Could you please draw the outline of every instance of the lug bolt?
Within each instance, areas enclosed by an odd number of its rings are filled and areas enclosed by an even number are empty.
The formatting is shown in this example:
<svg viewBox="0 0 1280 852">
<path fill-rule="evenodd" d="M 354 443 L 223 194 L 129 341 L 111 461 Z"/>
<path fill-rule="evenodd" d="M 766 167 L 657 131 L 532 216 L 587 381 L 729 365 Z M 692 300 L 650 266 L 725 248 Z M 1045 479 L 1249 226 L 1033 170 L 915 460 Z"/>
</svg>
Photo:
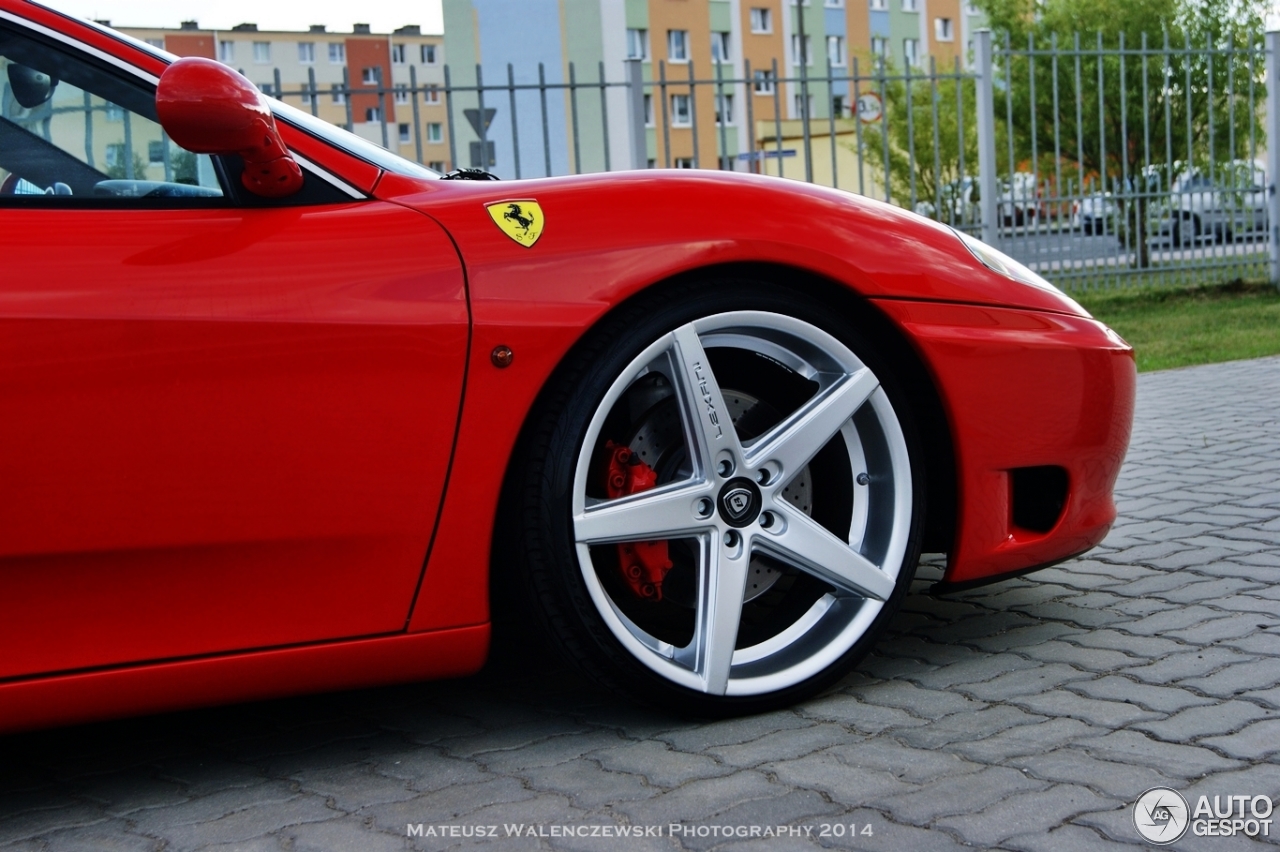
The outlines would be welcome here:
<svg viewBox="0 0 1280 852">
<path fill-rule="evenodd" d="M 733 530 L 729 530 L 724 537 L 724 542 L 727 547 L 733 548 L 737 546 L 739 541 L 739 534 Z"/>
<path fill-rule="evenodd" d="M 758 484 L 763 485 L 767 485 L 771 478 L 769 471 L 763 468 L 758 471 L 756 476 Z"/>
<path fill-rule="evenodd" d="M 699 518 L 709 518 L 713 510 L 713 505 L 711 500 L 707 498 L 701 498 L 697 504 L 696 511 Z"/>
<path fill-rule="evenodd" d="M 732 461 L 728 459 L 723 459 L 718 464 L 717 469 L 720 476 L 727 477 L 733 472 L 734 467 Z"/>
<path fill-rule="evenodd" d="M 767 529 L 773 526 L 775 520 L 773 514 L 769 512 L 763 512 L 759 518 L 759 523 L 761 527 Z"/>
<path fill-rule="evenodd" d="M 856 478 L 857 483 L 864 486 L 868 485 L 870 481 L 870 478 L 867 473 L 863 472 L 858 474 Z"/>
</svg>

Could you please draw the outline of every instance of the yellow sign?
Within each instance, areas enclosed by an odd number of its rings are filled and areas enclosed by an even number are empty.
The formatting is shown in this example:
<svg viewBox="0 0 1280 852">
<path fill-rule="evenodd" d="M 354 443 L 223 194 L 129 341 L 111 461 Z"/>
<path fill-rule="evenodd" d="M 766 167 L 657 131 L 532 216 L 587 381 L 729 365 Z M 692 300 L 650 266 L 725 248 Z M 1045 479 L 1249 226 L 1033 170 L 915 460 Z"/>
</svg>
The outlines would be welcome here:
<svg viewBox="0 0 1280 852">
<path fill-rule="evenodd" d="M 519 244 L 527 248 L 532 247 L 538 240 L 544 228 L 545 220 L 542 210 L 536 201 L 528 200 L 498 202 L 487 205 L 487 209 L 494 222 L 506 235 Z"/>
</svg>

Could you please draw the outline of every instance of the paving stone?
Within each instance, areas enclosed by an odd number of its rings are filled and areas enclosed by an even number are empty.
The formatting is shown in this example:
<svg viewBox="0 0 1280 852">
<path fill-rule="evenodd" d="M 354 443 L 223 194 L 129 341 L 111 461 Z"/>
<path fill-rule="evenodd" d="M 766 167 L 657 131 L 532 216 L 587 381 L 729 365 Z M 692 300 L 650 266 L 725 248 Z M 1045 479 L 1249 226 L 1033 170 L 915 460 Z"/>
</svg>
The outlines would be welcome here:
<svg viewBox="0 0 1280 852">
<path fill-rule="evenodd" d="M 544 767 L 532 768 L 521 773 L 529 787 L 535 790 L 559 793 L 569 798 L 574 806 L 588 810 L 618 802 L 652 797 L 662 791 L 645 782 L 641 776 L 625 772 L 604 770 L 596 761 L 583 758 Z"/>
<path fill-rule="evenodd" d="M 114 820 L 94 824 L 90 826 L 66 829 L 44 835 L 32 849 L 38 848 L 60 852 L 160 852 L 162 845 L 161 841 L 136 834 L 130 831 L 127 821 Z M 0 846 L 7 852 L 10 846 Z"/>
<path fill-rule="evenodd" d="M 1244 692 L 1277 685 L 1280 681 L 1280 666 L 1272 658 L 1248 662 L 1237 663 L 1207 676 L 1182 681 L 1180 685 L 1191 687 L 1210 695 L 1221 697 L 1228 697 Z"/>
<path fill-rule="evenodd" d="M 744 743 L 773 732 L 807 727 L 813 724 L 797 711 L 807 705 L 800 705 L 796 708 L 760 714 L 737 719 L 728 719 L 713 725 L 698 725 L 685 729 L 658 734 L 654 737 L 668 743 L 675 749 L 686 752 L 698 752 L 714 747 Z"/>
<path fill-rule="evenodd" d="M 692 781 L 675 789 L 647 799 L 615 805 L 614 812 L 625 814 L 634 825 L 666 825 L 673 822 L 697 822 L 742 803 L 784 796 L 790 791 L 788 787 L 770 782 L 763 773 L 749 770 L 726 776 Z M 808 757 L 785 765 L 789 767 L 815 758 Z M 812 788 L 814 784 L 801 785 Z"/>
<path fill-rule="evenodd" d="M 1067 687 L 1073 691 L 1092 698 L 1130 702 L 1147 709 L 1167 713 L 1171 713 L 1193 706 L 1215 704 L 1214 700 L 1193 693 L 1186 689 L 1137 683 L 1121 676 L 1109 676 L 1094 680 L 1074 682 Z"/>
<path fill-rule="evenodd" d="M 1230 701 L 1208 706 L 1190 708 L 1165 719 L 1139 722 L 1130 727 L 1143 731 L 1169 742 L 1187 742 L 1205 736 L 1227 734 L 1255 721 L 1277 715 L 1247 701 Z"/>
<path fill-rule="evenodd" d="M 874 735 L 888 729 L 924 725 L 926 721 L 915 717 L 906 711 L 893 707 L 886 707 L 862 701 L 851 695 L 836 695 L 810 702 L 803 707 L 804 712 L 816 718 L 839 723 L 860 734 Z"/>
<path fill-rule="evenodd" d="M 1087 737 L 1095 736 L 1100 732 L 1077 719 L 1051 719 L 1037 724 L 1014 727 L 982 740 L 952 744 L 949 749 L 976 761 L 992 763 L 1014 756 L 1038 753 Z"/>
<path fill-rule="evenodd" d="M 779 783 L 795 788 L 816 789 L 831 797 L 836 803 L 859 804 L 877 796 L 910 792 L 915 787 L 900 780 L 892 771 L 872 769 L 846 763 L 834 752 L 828 751 L 767 767 L 776 777 Z"/>
<path fill-rule="evenodd" d="M 1066 683 L 1094 678 L 1093 674 L 1062 663 L 1052 663 L 1033 668 L 1009 672 L 987 681 L 975 684 L 959 684 L 954 688 L 977 699 L 990 702 L 1006 701 L 1018 696 L 1039 693 Z"/>
<path fill-rule="evenodd" d="M 1280 751 L 1280 719 L 1274 718 L 1254 723 L 1233 734 L 1205 739 L 1200 743 L 1217 749 L 1232 757 L 1249 760 L 1262 758 Z"/>
<path fill-rule="evenodd" d="M 1038 832 L 1006 839 L 1001 844 L 1002 848 L 1022 852 L 1094 852 L 1106 843 L 1102 834 L 1095 830 L 1084 826 L 1069 824 L 1052 829 L 1047 834 Z"/>
<path fill-rule="evenodd" d="M 675 750 L 659 742 L 644 741 L 598 751 L 591 755 L 607 770 L 619 770 L 644 777 L 649 783 L 666 788 L 673 788 L 692 780 L 731 773 L 733 769 L 720 763 L 708 756 L 692 754 Z"/>
<path fill-rule="evenodd" d="M 831 746 L 863 739 L 858 736 L 851 735 L 842 727 L 832 723 L 771 733 L 747 743 L 709 749 L 707 753 L 730 766 L 749 767 L 764 763 L 798 758 Z M 924 724 L 920 721 L 911 719 L 912 724 Z"/>
<path fill-rule="evenodd" d="M 1070 637 L 1070 642 L 1089 648 L 1098 648 L 1119 651 L 1129 655 L 1148 658 L 1155 658 L 1185 650 L 1186 645 L 1159 637 L 1137 636 L 1112 629 L 1103 629 L 1076 634 Z"/>
<path fill-rule="evenodd" d="M 833 834 L 822 837 L 819 829 L 814 832 L 817 844 L 822 848 L 859 850 L 859 852 L 901 852 L 905 850 L 927 850 L 931 852 L 961 852 L 967 848 L 941 831 L 920 828 L 888 821 L 873 811 L 854 810 L 841 817 L 839 824 L 857 826 L 859 830 L 858 837 L 838 837 Z M 872 835 L 864 833 L 869 824 L 872 828 Z M 834 821 L 827 826 L 834 827 Z"/>
<path fill-rule="evenodd" d="M 302 792 L 315 794 L 326 800 L 331 800 L 334 806 L 346 811 L 354 811 L 371 803 L 399 801 L 415 797 L 419 793 L 412 789 L 406 780 L 379 775 L 367 766 L 343 766 L 327 769 L 314 769 L 296 773 L 292 778 L 299 783 Z"/>
<path fill-rule="evenodd" d="M 1009 651 L 1020 651 L 1060 637 L 1067 637 L 1073 639 L 1088 632 L 1080 628 L 1054 621 L 1042 621 L 1037 623 L 1007 631 L 998 635 L 970 640 L 969 644 L 981 650 L 990 652 Z"/>
<path fill-rule="evenodd" d="M 170 849 L 185 850 L 220 844 L 242 844 L 284 828 L 307 822 L 316 822 L 332 819 L 338 813 L 326 806 L 322 799 L 314 796 L 300 796 L 283 803 L 268 803 L 243 809 L 211 820 L 176 825 L 172 824 L 161 826 L 149 821 L 152 826 L 146 833 L 160 838 L 168 843 Z"/>
<path fill-rule="evenodd" d="M 897 738 L 905 744 L 920 748 L 936 748 L 960 741 L 970 741 L 990 736 L 1015 726 L 1031 724 L 1043 721 L 1045 717 L 1027 713 L 1012 706 L 998 705 L 980 711 L 955 714 L 922 727 L 908 729 L 897 733 Z"/>
<path fill-rule="evenodd" d="M 1184 629 L 1170 632 L 1168 637 L 1198 645 L 1206 645 L 1221 642 L 1225 640 L 1242 638 L 1257 632 L 1261 617 L 1255 613 L 1242 613 L 1216 619 Z"/>
<path fill-rule="evenodd" d="M 1065 782 L 1087 787 L 1102 795 L 1124 800 L 1155 786 L 1185 787 L 1185 776 L 1168 776 L 1148 766 L 1127 762 L 1115 762 L 1098 759 L 1077 748 L 1063 747 L 1040 754 L 1030 754 L 1012 758 L 1007 763 L 1013 767 L 1026 770 L 1030 777 L 1050 782 Z"/>
<path fill-rule="evenodd" d="M 1094 757 L 1115 762 L 1132 762 L 1151 767 L 1168 776 L 1198 777 L 1209 773 L 1235 769 L 1241 766 L 1239 761 L 1225 758 L 1199 747 L 1162 742 L 1149 738 L 1138 732 L 1120 730 L 1096 738 L 1077 741 L 1075 745 Z"/>
<path fill-rule="evenodd" d="M 1043 790 L 1014 795 L 978 813 L 943 818 L 937 821 L 938 826 L 954 830 L 970 843 L 990 848 L 1011 837 L 1033 833 L 1045 833 L 1073 815 L 1110 808 L 1116 804 L 1113 800 L 1099 796 L 1084 787 L 1062 784 Z"/>
<path fill-rule="evenodd" d="M 888 772 L 898 779 L 918 784 L 936 780 L 942 777 L 962 775 L 980 770 L 983 766 L 965 760 L 958 755 L 949 751 L 920 749 L 906 746 L 889 737 L 877 737 L 859 743 L 829 748 L 825 753 L 840 760 L 844 765 L 871 770 Z"/>
<path fill-rule="evenodd" d="M 296 826 L 280 831 L 281 839 L 288 844 L 285 848 L 299 852 L 400 852 L 406 846 L 406 833 L 403 829 L 398 837 L 386 832 L 374 830 L 359 820 L 349 816 L 337 819 Z"/>
<path fill-rule="evenodd" d="M 922 688 L 906 681 L 892 681 L 883 683 L 851 687 L 846 691 L 867 704 L 898 708 L 917 718 L 934 719 L 960 712 L 971 712 L 983 709 L 988 705 L 955 692 Z"/>
<path fill-rule="evenodd" d="M 971 659 L 955 663 L 917 675 L 911 679 L 923 688 L 938 689 L 950 689 L 959 685 L 969 685 L 991 680 L 1007 673 L 1027 669 L 1036 668 L 1039 664 L 1009 653 L 977 654 Z"/>
<path fill-rule="evenodd" d="M 1144 666 L 1132 667 L 1118 673 L 1151 684 L 1160 684 L 1180 681 L 1199 676 L 1230 666 L 1250 661 L 1250 657 L 1225 647 L 1202 647 L 1167 656 Z"/>
<path fill-rule="evenodd" d="M 1021 696 L 1008 700 L 1012 704 L 1033 713 L 1050 716 L 1075 718 L 1094 726 L 1110 729 L 1124 727 L 1135 721 L 1161 718 L 1161 714 L 1143 709 L 1137 705 L 1120 701 L 1113 701 L 1088 698 L 1066 690 L 1059 689 L 1043 693 Z"/>
<path fill-rule="evenodd" d="M 1047 788 L 1049 784 L 1029 778 L 1019 770 L 996 766 L 984 768 L 976 772 L 934 781 L 911 793 L 882 796 L 867 802 L 870 806 L 889 812 L 894 820 L 921 826 L 928 825 L 943 816 L 973 813 L 984 809 L 1014 794 Z"/>
<path fill-rule="evenodd" d="M 1215 618 L 1225 617 L 1223 613 L 1198 605 L 1178 607 L 1153 614 L 1144 618 L 1126 623 L 1123 628 L 1127 632 L 1138 635 L 1153 636 L 1163 636 L 1173 631 L 1197 625 Z"/>
</svg>

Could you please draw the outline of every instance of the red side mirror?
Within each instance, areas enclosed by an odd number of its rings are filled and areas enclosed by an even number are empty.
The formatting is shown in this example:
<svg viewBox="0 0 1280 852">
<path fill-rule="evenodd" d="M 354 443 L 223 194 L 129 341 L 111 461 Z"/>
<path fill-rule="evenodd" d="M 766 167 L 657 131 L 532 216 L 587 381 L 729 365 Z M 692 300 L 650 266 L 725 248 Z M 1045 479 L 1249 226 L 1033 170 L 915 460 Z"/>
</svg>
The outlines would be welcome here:
<svg viewBox="0 0 1280 852">
<path fill-rule="evenodd" d="M 181 147 L 192 152 L 218 155 L 239 154 L 244 161 L 243 186 L 254 194 L 271 198 L 285 197 L 298 191 L 303 185 L 302 171 L 281 140 L 265 97 L 242 75 L 215 61 L 197 57 L 177 59 L 160 77 L 156 97 L 157 115 L 166 133 Z"/>
</svg>

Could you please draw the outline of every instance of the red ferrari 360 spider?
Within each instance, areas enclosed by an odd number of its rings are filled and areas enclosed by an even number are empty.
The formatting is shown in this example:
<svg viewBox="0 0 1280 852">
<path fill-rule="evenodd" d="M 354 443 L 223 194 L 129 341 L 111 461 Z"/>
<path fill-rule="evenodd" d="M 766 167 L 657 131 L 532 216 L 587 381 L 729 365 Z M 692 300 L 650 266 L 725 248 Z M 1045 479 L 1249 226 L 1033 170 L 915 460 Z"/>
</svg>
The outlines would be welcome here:
<svg viewBox="0 0 1280 852">
<path fill-rule="evenodd" d="M 0 729 L 10 730 L 173 708 L 475 672 L 487 656 L 492 589 L 518 589 L 559 648 L 601 684 L 696 713 L 744 713 L 793 701 L 831 683 L 862 656 L 902 599 L 922 549 L 948 553 L 943 589 L 999 579 L 1059 561 L 1096 545 L 1115 519 L 1111 491 L 1127 445 L 1136 377 L 1130 347 L 1042 278 L 982 243 L 888 205 L 798 182 L 714 172 L 638 172 L 510 182 L 448 179 L 262 95 L 237 72 L 206 59 L 181 59 L 25 0 L 0 0 L 0 269 Z"/>
</svg>

